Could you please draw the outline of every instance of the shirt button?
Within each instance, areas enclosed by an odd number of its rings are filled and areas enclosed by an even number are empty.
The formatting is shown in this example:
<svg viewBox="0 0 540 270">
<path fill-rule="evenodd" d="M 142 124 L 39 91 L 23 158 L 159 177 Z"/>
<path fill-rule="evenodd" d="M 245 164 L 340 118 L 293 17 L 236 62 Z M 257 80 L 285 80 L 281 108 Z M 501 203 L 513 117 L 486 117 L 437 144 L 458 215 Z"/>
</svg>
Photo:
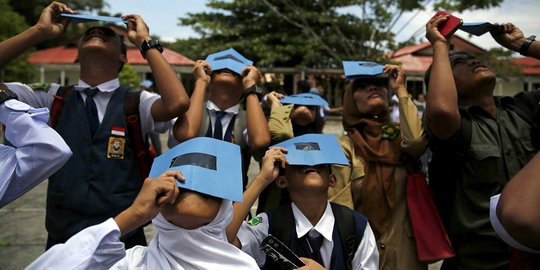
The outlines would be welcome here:
<svg viewBox="0 0 540 270">
<path fill-rule="evenodd" d="M 380 248 L 383 249 L 385 249 L 385 245 L 384 244 L 380 244 Z"/>
</svg>

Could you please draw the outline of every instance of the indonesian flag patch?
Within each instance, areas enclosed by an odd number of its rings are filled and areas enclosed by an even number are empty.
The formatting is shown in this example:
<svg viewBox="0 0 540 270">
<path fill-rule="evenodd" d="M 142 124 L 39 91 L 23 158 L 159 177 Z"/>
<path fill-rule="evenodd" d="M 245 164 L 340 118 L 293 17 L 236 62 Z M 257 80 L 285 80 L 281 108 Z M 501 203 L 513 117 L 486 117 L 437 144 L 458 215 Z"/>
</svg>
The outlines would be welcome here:
<svg viewBox="0 0 540 270">
<path fill-rule="evenodd" d="M 111 135 L 119 136 L 121 137 L 125 137 L 125 128 L 119 127 L 115 127 L 113 126 L 111 131 Z"/>
</svg>

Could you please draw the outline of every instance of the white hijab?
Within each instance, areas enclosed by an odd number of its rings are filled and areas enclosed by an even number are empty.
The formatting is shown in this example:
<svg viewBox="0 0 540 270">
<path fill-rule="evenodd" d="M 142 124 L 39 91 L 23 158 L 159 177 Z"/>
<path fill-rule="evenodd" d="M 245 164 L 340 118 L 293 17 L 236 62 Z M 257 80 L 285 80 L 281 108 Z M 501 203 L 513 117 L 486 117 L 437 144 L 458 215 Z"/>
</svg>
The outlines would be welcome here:
<svg viewBox="0 0 540 270">
<path fill-rule="evenodd" d="M 157 230 L 156 236 L 152 240 L 147 248 L 138 246 L 128 250 L 124 262 L 128 265 L 116 265 L 120 268 L 126 267 L 130 269 L 230 269 L 238 270 L 247 269 L 259 269 L 254 259 L 231 244 L 228 243 L 225 230 L 231 220 L 233 215 L 232 202 L 227 200 L 222 200 L 219 211 L 215 219 L 208 225 L 192 230 L 187 230 L 170 223 L 160 214 L 153 219 L 153 223 Z"/>
</svg>

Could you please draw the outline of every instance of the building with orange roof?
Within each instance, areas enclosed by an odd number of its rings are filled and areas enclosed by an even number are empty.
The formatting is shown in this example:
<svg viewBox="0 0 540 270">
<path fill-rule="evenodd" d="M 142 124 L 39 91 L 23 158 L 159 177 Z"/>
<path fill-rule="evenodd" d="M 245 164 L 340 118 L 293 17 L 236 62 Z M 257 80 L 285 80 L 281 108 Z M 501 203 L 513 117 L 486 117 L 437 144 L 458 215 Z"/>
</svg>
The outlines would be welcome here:
<svg viewBox="0 0 540 270">
<path fill-rule="evenodd" d="M 404 67 L 407 72 L 407 86 L 414 96 L 427 91 L 423 82 L 425 72 L 432 63 L 433 50 L 429 42 L 422 43 L 401 48 L 394 52 L 389 53 L 385 56 L 389 61 L 399 63 Z M 518 66 L 524 76 L 518 77 L 498 78 L 494 94 L 497 95 L 513 95 L 520 91 L 540 88 L 540 60 L 528 57 L 518 57 L 512 59 L 512 62 Z M 486 50 L 454 34 L 450 41 L 450 49 L 457 51 L 464 51 L 476 54 L 487 52 Z"/>
</svg>

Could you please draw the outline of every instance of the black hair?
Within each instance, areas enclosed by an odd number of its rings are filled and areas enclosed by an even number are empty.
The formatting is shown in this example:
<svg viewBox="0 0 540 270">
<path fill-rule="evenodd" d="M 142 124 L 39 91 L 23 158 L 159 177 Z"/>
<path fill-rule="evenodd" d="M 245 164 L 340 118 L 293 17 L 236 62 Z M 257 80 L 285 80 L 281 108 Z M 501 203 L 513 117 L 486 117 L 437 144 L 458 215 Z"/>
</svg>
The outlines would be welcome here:
<svg viewBox="0 0 540 270">
<path fill-rule="evenodd" d="M 458 56 L 465 56 L 469 58 L 473 57 L 475 57 L 470 54 L 464 51 L 453 51 L 449 53 L 449 58 L 451 63 L 452 61 L 452 59 L 457 57 Z M 433 63 L 428 67 L 428 68 L 425 73 L 424 78 L 424 83 L 426 87 L 426 90 L 429 86 L 429 80 Z"/>
<path fill-rule="evenodd" d="M 305 80 L 302 80 L 297 82 L 297 87 L 300 93 L 308 93 L 310 91 L 311 87 L 311 86 L 309 82 Z"/>
</svg>

